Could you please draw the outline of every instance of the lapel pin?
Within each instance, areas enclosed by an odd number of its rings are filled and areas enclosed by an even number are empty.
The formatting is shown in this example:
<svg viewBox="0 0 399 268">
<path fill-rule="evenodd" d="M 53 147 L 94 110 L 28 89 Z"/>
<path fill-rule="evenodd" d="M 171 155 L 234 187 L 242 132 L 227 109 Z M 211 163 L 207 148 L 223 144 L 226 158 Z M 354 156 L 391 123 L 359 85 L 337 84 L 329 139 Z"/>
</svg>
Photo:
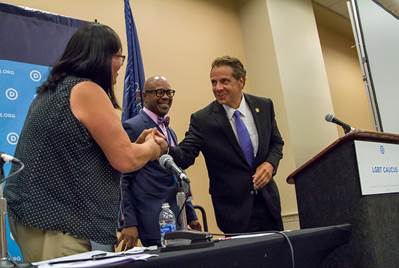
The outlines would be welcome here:
<svg viewBox="0 0 399 268">
<path fill-rule="evenodd" d="M 258 114 L 260 111 L 260 109 L 259 108 L 255 108 L 255 110 Z"/>
</svg>

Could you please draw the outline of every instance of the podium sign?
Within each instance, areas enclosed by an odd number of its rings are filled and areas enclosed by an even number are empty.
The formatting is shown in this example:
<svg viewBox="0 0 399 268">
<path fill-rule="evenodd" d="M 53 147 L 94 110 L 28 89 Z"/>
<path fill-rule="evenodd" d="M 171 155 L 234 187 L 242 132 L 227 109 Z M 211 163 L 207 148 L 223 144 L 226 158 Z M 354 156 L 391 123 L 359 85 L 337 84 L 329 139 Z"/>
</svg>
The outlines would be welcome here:
<svg viewBox="0 0 399 268">
<path fill-rule="evenodd" d="M 337 140 L 291 174 L 287 179 L 289 183 L 295 183 L 301 228 L 309 228 L 347 223 L 352 224 L 352 233 L 349 244 L 337 250 L 333 259 L 337 261 L 337 265 L 327 267 L 376 268 L 399 267 L 399 256 L 398 252 L 399 238 L 398 232 L 399 224 L 399 135 L 395 134 L 355 130 Z"/>
<path fill-rule="evenodd" d="M 399 144 L 398 144 L 365 141 L 354 140 L 357 161 L 362 195 L 368 195 L 390 193 L 399 193 Z"/>
</svg>

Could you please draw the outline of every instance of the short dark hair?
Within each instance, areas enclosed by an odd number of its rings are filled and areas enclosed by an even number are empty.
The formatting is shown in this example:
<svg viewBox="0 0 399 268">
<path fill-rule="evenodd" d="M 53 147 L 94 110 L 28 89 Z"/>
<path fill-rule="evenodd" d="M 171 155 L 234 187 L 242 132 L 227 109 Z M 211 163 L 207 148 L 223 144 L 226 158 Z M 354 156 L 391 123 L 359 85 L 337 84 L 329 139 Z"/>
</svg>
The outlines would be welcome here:
<svg viewBox="0 0 399 268">
<path fill-rule="evenodd" d="M 245 79 L 246 77 L 246 71 L 243 65 L 240 60 L 234 57 L 228 56 L 223 56 L 215 59 L 212 63 L 212 70 L 214 67 L 227 66 L 228 66 L 232 68 L 233 72 L 232 74 L 234 78 L 238 80 L 238 79 L 242 78 Z"/>
<path fill-rule="evenodd" d="M 38 95 L 47 91 L 54 91 L 58 83 L 62 81 L 66 76 L 70 75 L 83 78 L 87 78 L 101 86 L 109 97 L 112 103 L 115 108 L 120 108 L 114 93 L 112 77 L 112 58 L 121 48 L 121 42 L 115 31 L 108 26 L 96 23 L 91 23 L 86 26 L 76 31 L 69 41 L 60 59 L 54 64 L 46 82 L 38 88 Z"/>
</svg>

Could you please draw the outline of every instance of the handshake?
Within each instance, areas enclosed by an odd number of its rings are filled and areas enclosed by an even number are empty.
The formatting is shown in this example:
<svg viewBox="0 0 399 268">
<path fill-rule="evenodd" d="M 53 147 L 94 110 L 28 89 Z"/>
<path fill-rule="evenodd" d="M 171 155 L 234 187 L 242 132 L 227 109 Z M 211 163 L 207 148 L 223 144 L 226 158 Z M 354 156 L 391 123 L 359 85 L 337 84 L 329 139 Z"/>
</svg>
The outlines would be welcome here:
<svg viewBox="0 0 399 268">
<path fill-rule="evenodd" d="M 143 131 L 137 139 L 135 143 L 144 144 L 148 143 L 150 146 L 154 146 L 152 153 L 153 153 L 153 158 L 150 160 L 157 160 L 158 158 L 160 164 L 165 170 L 169 170 L 171 172 L 179 178 L 187 183 L 191 183 L 189 179 L 182 169 L 179 168 L 175 163 L 172 157 L 168 154 L 168 143 L 164 135 L 157 130 L 158 129 L 152 128 L 154 129 L 148 129 Z"/>
<path fill-rule="evenodd" d="M 159 131 L 157 129 L 153 128 L 152 129 L 148 129 L 144 130 L 136 140 L 135 143 L 138 144 L 142 144 L 147 145 L 148 149 L 151 151 L 152 155 L 151 160 L 156 160 L 162 155 L 167 153 L 168 151 L 168 143 L 165 136 Z"/>
</svg>

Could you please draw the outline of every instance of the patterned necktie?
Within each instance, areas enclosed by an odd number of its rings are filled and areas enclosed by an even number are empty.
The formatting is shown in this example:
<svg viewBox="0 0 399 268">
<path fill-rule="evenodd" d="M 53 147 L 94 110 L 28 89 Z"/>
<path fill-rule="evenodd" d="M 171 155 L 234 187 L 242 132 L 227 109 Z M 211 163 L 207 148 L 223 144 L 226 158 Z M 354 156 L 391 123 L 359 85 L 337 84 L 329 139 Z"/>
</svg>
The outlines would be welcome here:
<svg viewBox="0 0 399 268">
<path fill-rule="evenodd" d="M 169 126 L 170 120 L 169 116 L 164 116 L 166 117 L 158 117 L 158 124 L 162 124 L 167 128 Z"/>
<path fill-rule="evenodd" d="M 252 167 L 254 156 L 253 151 L 254 153 L 253 147 L 248 130 L 243 122 L 240 117 L 240 111 L 236 110 L 233 115 L 234 118 L 237 135 L 239 142 L 239 144 L 249 165 Z"/>
<path fill-rule="evenodd" d="M 170 117 L 168 116 L 164 116 L 166 117 L 158 117 L 158 125 L 164 125 L 166 133 L 163 133 L 167 135 L 167 140 L 169 145 L 173 146 L 172 135 L 171 137 L 170 131 L 168 127 L 170 122 Z M 162 132 L 164 132 L 163 130 Z"/>
</svg>

